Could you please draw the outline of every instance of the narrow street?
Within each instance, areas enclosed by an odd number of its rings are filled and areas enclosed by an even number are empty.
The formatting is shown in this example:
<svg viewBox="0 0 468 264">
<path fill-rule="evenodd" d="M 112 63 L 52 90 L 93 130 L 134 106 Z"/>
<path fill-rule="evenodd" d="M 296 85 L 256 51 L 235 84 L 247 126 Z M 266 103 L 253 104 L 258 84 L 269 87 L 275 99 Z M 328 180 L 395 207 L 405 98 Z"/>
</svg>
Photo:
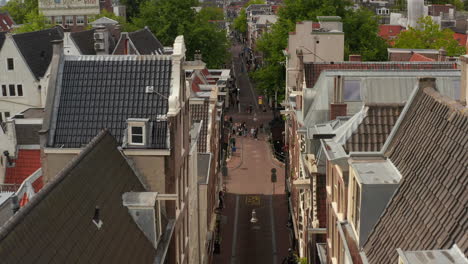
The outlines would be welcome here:
<svg viewBox="0 0 468 264">
<path fill-rule="evenodd" d="M 268 131 L 263 132 L 260 130 L 258 141 L 251 136 L 235 136 L 237 149 L 227 162 L 228 176 L 222 178 L 226 187 L 225 200 L 225 207 L 222 211 L 221 232 L 221 247 L 220 254 L 214 256 L 214 263 L 246 264 L 250 263 L 261 264 L 265 263 L 280 264 L 287 254 L 289 245 L 289 231 L 287 227 L 287 221 L 288 213 L 284 182 L 284 166 L 274 159 L 267 139 Z M 240 90 L 240 106 L 230 110 L 227 115 L 233 118 L 233 122 L 239 124 L 245 121 L 249 132 L 252 127 L 257 128 L 262 124 L 266 126 L 273 116 L 271 111 L 262 112 L 263 106 L 256 103 L 257 96 L 250 82 L 242 59 L 238 56 L 241 51 L 241 45 L 235 45 L 232 49 L 237 86 Z M 271 168 L 277 169 L 277 183 L 271 183 Z M 255 208 L 258 223 L 251 223 L 252 212 Z M 252 114 L 247 111 L 250 105 L 254 108 Z"/>
</svg>

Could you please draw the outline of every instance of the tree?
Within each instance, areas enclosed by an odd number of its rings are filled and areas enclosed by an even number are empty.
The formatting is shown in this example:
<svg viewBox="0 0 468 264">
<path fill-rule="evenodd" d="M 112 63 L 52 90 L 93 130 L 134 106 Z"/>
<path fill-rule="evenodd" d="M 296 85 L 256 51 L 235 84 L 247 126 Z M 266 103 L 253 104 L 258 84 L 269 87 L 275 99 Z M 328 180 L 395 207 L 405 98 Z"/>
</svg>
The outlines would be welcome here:
<svg viewBox="0 0 468 264">
<path fill-rule="evenodd" d="M 239 32 L 240 33 L 245 34 L 247 31 L 247 17 L 246 12 L 244 8 L 242 8 L 238 16 L 233 22 L 233 29 Z"/>
<path fill-rule="evenodd" d="M 465 47 L 460 45 L 453 37 L 454 32 L 449 29 L 440 30 L 438 23 L 437 25 L 428 15 L 427 17 L 423 17 L 418 20 L 418 24 L 416 28 L 410 27 L 409 30 L 401 32 L 398 36 L 395 42 L 395 47 L 398 48 L 423 49 L 440 49 L 442 48 L 446 50 L 448 56 L 458 56 L 465 53 Z"/>
<path fill-rule="evenodd" d="M 36 0 L 9 0 L 6 5 L 0 8 L 0 11 L 7 11 L 13 19 L 17 24 L 22 24 L 25 22 L 26 16 L 30 13 L 34 11 L 37 12 L 38 8 L 38 1 Z"/>
<path fill-rule="evenodd" d="M 199 1 L 193 0 L 151 0 L 142 4 L 140 8 L 140 15 L 132 19 L 133 23 L 136 27 L 141 28 L 148 26 L 164 46 L 171 46 L 178 35 L 184 35 L 185 42 L 187 49 L 187 59 L 193 59 L 196 49 L 200 51 L 203 57 L 203 61 L 206 62 L 208 67 L 213 68 L 221 67 L 226 61 L 228 53 L 228 42 L 225 30 L 220 29 L 216 24 L 209 23 L 209 19 L 214 12 L 209 11 L 205 12 L 196 13 L 192 7 L 197 5 Z"/>
<path fill-rule="evenodd" d="M 385 40 L 383 39 L 377 34 L 378 30 L 378 23 L 377 18 L 371 11 L 364 9 L 359 9 L 354 12 L 350 12 L 343 20 L 343 26 L 345 34 L 345 55 L 346 59 L 350 54 L 360 54 L 365 61 L 383 61 L 387 59 L 387 50 L 388 46 Z"/>
<path fill-rule="evenodd" d="M 38 10 L 34 10 L 25 15 L 26 16 L 24 22 L 24 24 L 20 27 L 14 30 L 14 33 L 22 33 L 31 32 L 35 31 L 42 30 L 53 27 L 54 26 L 49 23 L 47 23 L 45 18 L 43 14 L 38 12 L 36 11 Z"/>
<path fill-rule="evenodd" d="M 202 8 L 198 15 L 204 19 L 205 20 L 224 20 L 224 16 L 223 11 L 221 8 L 207 6 Z"/>
</svg>

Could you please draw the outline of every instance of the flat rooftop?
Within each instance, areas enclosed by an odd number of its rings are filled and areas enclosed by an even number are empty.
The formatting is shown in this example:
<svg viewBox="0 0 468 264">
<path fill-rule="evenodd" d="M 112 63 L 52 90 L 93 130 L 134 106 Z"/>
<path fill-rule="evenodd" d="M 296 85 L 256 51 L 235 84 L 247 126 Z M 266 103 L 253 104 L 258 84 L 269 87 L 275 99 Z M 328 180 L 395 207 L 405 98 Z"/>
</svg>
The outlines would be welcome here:
<svg viewBox="0 0 468 264">
<path fill-rule="evenodd" d="M 361 184 L 399 184 L 401 177 L 401 175 L 394 165 L 387 159 L 350 159 L 349 163 L 355 172 L 356 176 Z"/>
</svg>

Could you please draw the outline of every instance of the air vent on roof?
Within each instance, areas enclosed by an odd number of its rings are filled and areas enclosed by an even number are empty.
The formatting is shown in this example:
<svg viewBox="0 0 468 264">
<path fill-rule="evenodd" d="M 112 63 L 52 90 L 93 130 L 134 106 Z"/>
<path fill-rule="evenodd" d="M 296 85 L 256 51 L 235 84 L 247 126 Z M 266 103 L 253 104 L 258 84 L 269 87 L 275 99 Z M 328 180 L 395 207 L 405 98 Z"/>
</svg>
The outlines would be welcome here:
<svg viewBox="0 0 468 264">
<path fill-rule="evenodd" d="M 104 34 L 102 33 L 94 33 L 94 39 L 97 40 L 103 40 L 104 38 Z"/>
<path fill-rule="evenodd" d="M 104 50 L 104 43 L 95 43 L 94 46 L 95 50 Z"/>
<path fill-rule="evenodd" d="M 97 205 L 95 208 L 94 215 L 92 221 L 97 227 L 99 229 L 100 229 L 103 223 L 100 218 L 100 209 Z"/>
<path fill-rule="evenodd" d="M 153 93 L 154 91 L 154 86 L 146 86 L 146 93 Z"/>
</svg>

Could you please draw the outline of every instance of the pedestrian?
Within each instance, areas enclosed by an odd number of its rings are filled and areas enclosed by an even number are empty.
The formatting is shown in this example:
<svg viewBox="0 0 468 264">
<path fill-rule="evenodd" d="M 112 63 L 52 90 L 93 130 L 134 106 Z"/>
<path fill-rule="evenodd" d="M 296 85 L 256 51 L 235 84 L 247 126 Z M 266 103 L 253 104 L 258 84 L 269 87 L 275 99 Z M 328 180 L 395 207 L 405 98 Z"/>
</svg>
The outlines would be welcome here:
<svg viewBox="0 0 468 264">
<path fill-rule="evenodd" d="M 258 129 L 257 127 L 254 131 L 254 137 L 257 141 L 258 139 Z"/>
<path fill-rule="evenodd" d="M 232 125 L 233 121 L 233 118 L 231 117 L 229 117 L 229 121 Z"/>
<path fill-rule="evenodd" d="M 244 136 L 245 138 L 248 134 L 248 129 L 246 126 L 244 129 Z"/>
<path fill-rule="evenodd" d="M 253 126 L 251 129 L 251 136 L 254 137 L 255 133 L 255 129 Z"/>
<path fill-rule="evenodd" d="M 249 106 L 249 113 L 252 113 L 253 109 L 253 107 L 251 103 Z"/>
</svg>

